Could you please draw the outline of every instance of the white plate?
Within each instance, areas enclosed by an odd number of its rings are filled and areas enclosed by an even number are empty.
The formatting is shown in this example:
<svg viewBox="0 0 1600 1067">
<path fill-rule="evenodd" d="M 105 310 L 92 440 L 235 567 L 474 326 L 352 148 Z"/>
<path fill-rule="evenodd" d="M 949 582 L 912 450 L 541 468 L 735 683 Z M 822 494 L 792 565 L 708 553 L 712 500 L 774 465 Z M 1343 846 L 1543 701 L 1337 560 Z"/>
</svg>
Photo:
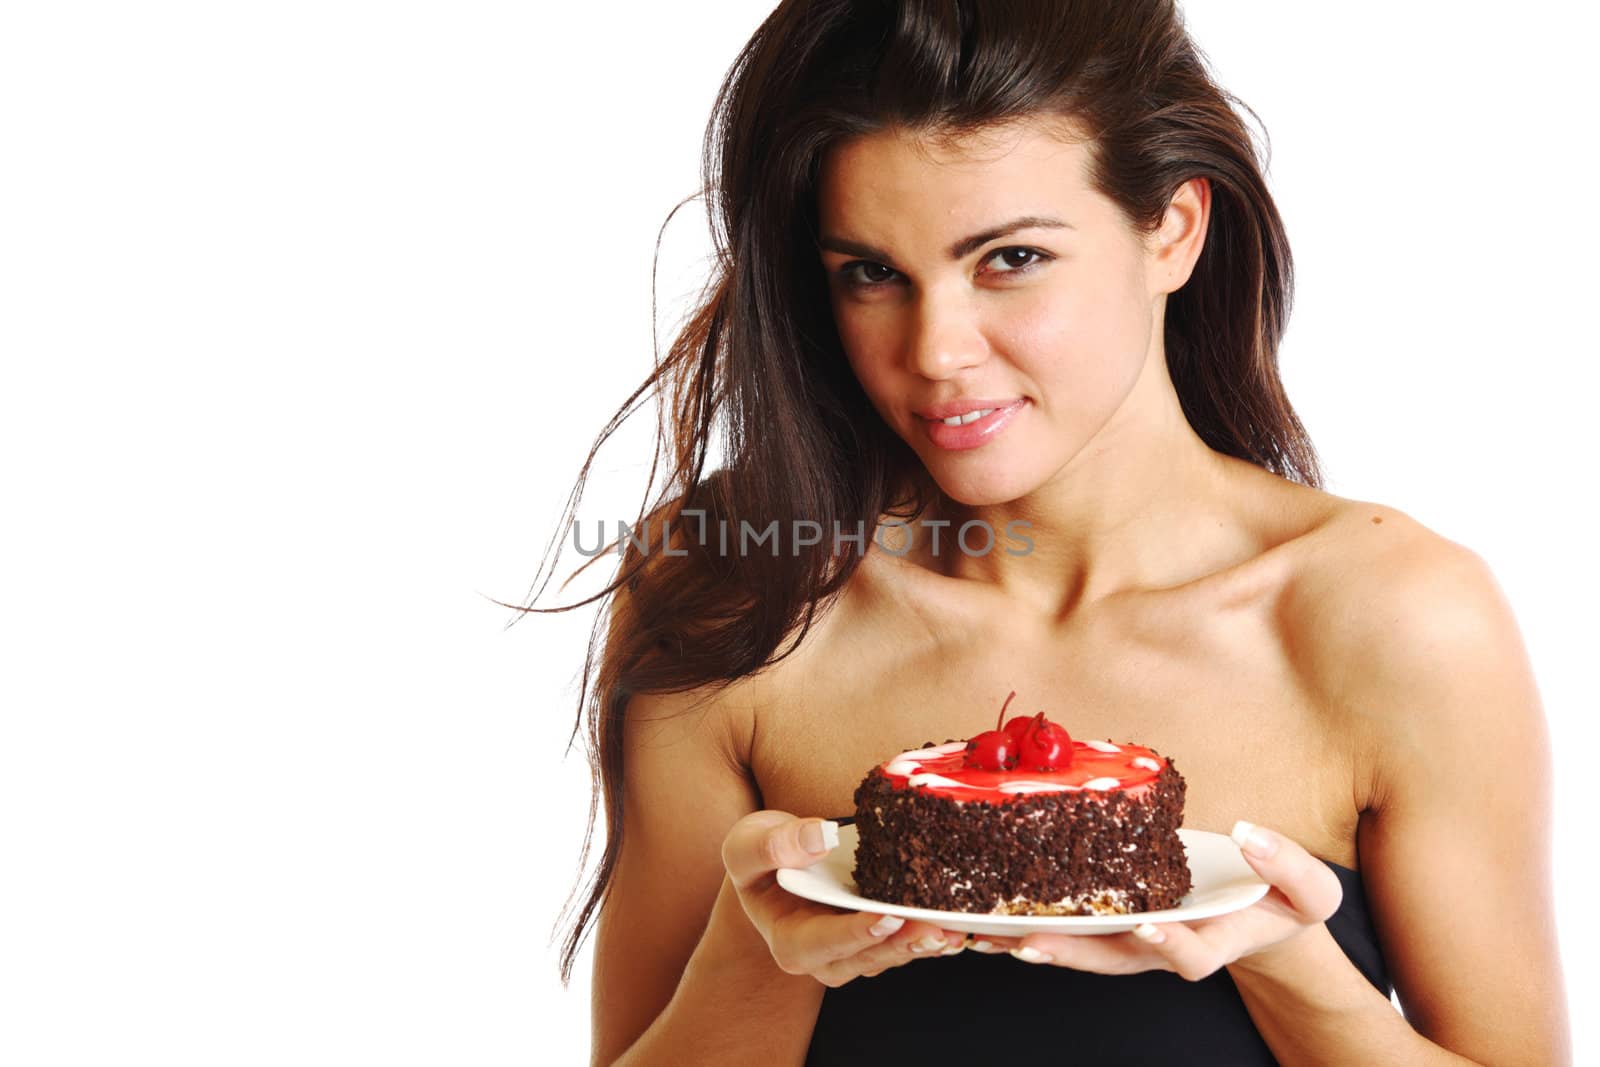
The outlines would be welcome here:
<svg viewBox="0 0 1600 1067">
<path fill-rule="evenodd" d="M 1142 922 L 1161 923 L 1209 918 L 1242 909 L 1261 899 L 1270 888 L 1247 863 L 1232 840 L 1224 834 L 1179 828 L 1178 832 L 1191 871 L 1193 887 L 1176 908 L 1120 915 L 1062 916 L 1007 915 L 939 910 L 875 902 L 858 895 L 852 875 L 858 835 L 854 824 L 839 827 L 839 845 L 818 863 L 806 868 L 786 868 L 776 871 L 777 882 L 788 892 L 819 903 L 843 909 L 899 916 L 928 923 L 950 930 L 1017 938 L 1029 933 L 1111 934 L 1127 931 Z"/>
</svg>

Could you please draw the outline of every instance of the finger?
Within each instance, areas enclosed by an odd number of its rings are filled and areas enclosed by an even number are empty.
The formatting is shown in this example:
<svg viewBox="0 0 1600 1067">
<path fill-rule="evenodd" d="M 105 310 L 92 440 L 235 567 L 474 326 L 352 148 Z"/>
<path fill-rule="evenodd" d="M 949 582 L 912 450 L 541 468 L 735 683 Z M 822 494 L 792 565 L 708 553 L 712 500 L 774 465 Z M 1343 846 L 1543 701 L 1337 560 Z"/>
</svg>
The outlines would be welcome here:
<svg viewBox="0 0 1600 1067">
<path fill-rule="evenodd" d="M 1127 974 L 1165 967 L 1165 960 L 1127 933 L 1100 935 L 1067 935 L 1029 934 L 1018 945 L 1010 949 L 1010 954 L 1024 962 L 1062 966 L 1078 970 L 1115 975 Z"/>
<path fill-rule="evenodd" d="M 1163 962 L 1166 969 L 1173 971 L 1188 981 L 1198 981 L 1214 973 L 1231 959 L 1224 949 L 1183 922 L 1164 924 L 1142 923 L 1131 932 L 1131 936 L 1138 939 Z"/>
<path fill-rule="evenodd" d="M 1235 825 L 1230 835 L 1251 867 L 1278 892 L 1268 895 L 1275 903 L 1286 904 L 1293 917 L 1304 923 L 1322 923 L 1337 911 L 1342 901 L 1343 887 L 1338 877 L 1327 865 L 1289 837 L 1275 831 L 1240 820 Z"/>
<path fill-rule="evenodd" d="M 967 936 L 965 932 L 943 930 L 938 927 L 923 923 L 907 923 L 899 934 L 865 953 L 869 958 L 886 959 L 893 963 L 900 963 L 912 959 L 958 954 L 967 948 Z"/>
<path fill-rule="evenodd" d="M 744 816 L 731 827 L 723 842 L 723 861 L 734 886 L 742 892 L 775 884 L 774 872 L 783 867 L 801 868 L 814 864 L 838 844 L 838 824 L 830 820 L 799 818 L 787 812 L 764 809 Z"/>
<path fill-rule="evenodd" d="M 797 912 L 776 920 L 774 944 L 781 947 L 780 966 L 793 973 L 811 973 L 822 979 L 843 979 L 872 973 L 928 955 L 936 955 L 962 941 L 963 933 L 947 939 L 942 929 L 932 925 L 869 912 L 843 915 Z"/>
<path fill-rule="evenodd" d="M 986 954 L 1007 954 L 1011 949 L 1020 946 L 1021 939 L 1016 937 L 982 934 L 971 934 L 968 945 L 971 950 Z"/>
<path fill-rule="evenodd" d="M 971 935 L 964 931 L 955 931 L 936 929 L 930 936 L 930 940 L 923 942 L 920 946 L 914 945 L 913 948 L 919 955 L 944 956 L 956 955 L 966 950 L 971 945 Z"/>
<path fill-rule="evenodd" d="M 822 955 L 842 949 L 835 958 L 818 964 L 818 956 L 811 956 L 808 970 L 826 984 L 835 986 L 859 976 L 875 976 L 892 967 L 903 965 L 916 959 L 958 954 L 965 949 L 966 933 L 945 931 L 925 923 L 905 922 L 896 932 L 878 938 L 876 943 L 842 946 L 838 943 L 821 950 Z M 863 913 L 868 920 L 880 920 L 868 927 L 868 933 L 886 926 L 891 922 L 902 922 L 896 917 L 879 917 L 871 913 Z M 797 935 L 796 940 L 803 943 L 805 935 Z"/>
</svg>

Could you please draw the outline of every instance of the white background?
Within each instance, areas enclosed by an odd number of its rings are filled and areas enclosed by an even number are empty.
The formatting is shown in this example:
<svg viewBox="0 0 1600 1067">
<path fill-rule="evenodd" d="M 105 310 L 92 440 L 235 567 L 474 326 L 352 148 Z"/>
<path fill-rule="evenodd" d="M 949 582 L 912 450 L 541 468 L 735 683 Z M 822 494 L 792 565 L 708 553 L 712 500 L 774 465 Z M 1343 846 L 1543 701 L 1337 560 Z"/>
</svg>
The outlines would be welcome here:
<svg viewBox="0 0 1600 1067">
<path fill-rule="evenodd" d="M 532 581 L 590 441 L 651 364 L 650 267 L 658 228 L 675 203 L 697 191 L 700 137 L 719 79 L 769 3 L 601 6 L 578 13 L 512 3 L 85 4 L 7 5 L 0 19 L 0 478 L 4 478 L 0 786 L 0 1059 L 9 1064 L 499 1064 L 586 1061 L 590 938 L 570 990 L 560 989 L 550 931 L 573 880 L 589 795 L 581 748 L 566 752 L 590 611 L 504 624 Z M 1587 505 L 1594 484 L 1591 169 L 1583 166 L 1595 100 L 1584 70 L 1596 28 L 1586 8 L 1540 1 L 1473 16 L 1458 5 L 1190 0 L 1189 22 L 1224 83 L 1258 111 L 1272 136 L 1271 180 L 1293 241 L 1300 284 L 1282 371 L 1339 494 L 1396 506 L 1487 558 L 1513 603 L 1535 662 L 1556 743 L 1558 913 L 1573 1004 L 1594 1001 L 1596 924 L 1582 865 L 1592 828 L 1594 534 Z M 615 518 L 638 502 L 654 417 L 648 409 L 602 454 L 581 515 Z M 661 261 L 661 330 L 674 325 L 708 248 L 694 204 L 668 228 Z M 1576 1014 L 1578 1062 L 1600 1058 L 1600 1027 Z M 1509 766 L 1484 788 L 1518 789 L 1523 771 Z"/>
</svg>

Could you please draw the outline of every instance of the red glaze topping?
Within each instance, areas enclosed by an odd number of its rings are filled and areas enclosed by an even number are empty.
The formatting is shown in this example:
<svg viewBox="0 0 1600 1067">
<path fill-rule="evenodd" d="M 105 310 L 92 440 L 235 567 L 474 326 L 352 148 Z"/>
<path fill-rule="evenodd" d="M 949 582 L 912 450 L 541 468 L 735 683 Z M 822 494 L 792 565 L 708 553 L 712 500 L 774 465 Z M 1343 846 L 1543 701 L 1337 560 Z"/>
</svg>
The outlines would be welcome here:
<svg viewBox="0 0 1600 1067">
<path fill-rule="evenodd" d="M 1002 728 L 981 733 L 970 740 L 907 751 L 882 764 L 880 768 L 896 787 L 930 789 L 955 799 L 1004 803 L 1043 792 L 1128 790 L 1140 792 L 1157 778 L 1168 762 L 1148 747 L 1104 741 L 1076 741 L 1040 712 L 1035 717 L 1016 716 Z"/>
</svg>

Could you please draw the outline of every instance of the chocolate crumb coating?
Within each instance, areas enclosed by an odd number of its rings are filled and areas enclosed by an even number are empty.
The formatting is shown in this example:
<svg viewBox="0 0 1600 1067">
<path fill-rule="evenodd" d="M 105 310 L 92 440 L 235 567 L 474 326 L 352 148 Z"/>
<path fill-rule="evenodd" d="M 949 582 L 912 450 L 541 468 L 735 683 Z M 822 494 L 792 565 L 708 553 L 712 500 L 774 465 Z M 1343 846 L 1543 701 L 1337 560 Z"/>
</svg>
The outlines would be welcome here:
<svg viewBox="0 0 1600 1067">
<path fill-rule="evenodd" d="M 925 786 L 895 787 L 879 766 L 873 769 L 854 792 L 858 841 L 853 874 L 859 894 L 869 899 L 908 906 L 978 913 L 1057 915 L 1123 914 L 1176 907 L 1193 886 L 1178 828 L 1181 824 L 1186 783 L 1168 758 L 1149 792 L 1134 800 L 1122 789 L 1032 793 L 1001 803 L 955 799 Z"/>
</svg>

